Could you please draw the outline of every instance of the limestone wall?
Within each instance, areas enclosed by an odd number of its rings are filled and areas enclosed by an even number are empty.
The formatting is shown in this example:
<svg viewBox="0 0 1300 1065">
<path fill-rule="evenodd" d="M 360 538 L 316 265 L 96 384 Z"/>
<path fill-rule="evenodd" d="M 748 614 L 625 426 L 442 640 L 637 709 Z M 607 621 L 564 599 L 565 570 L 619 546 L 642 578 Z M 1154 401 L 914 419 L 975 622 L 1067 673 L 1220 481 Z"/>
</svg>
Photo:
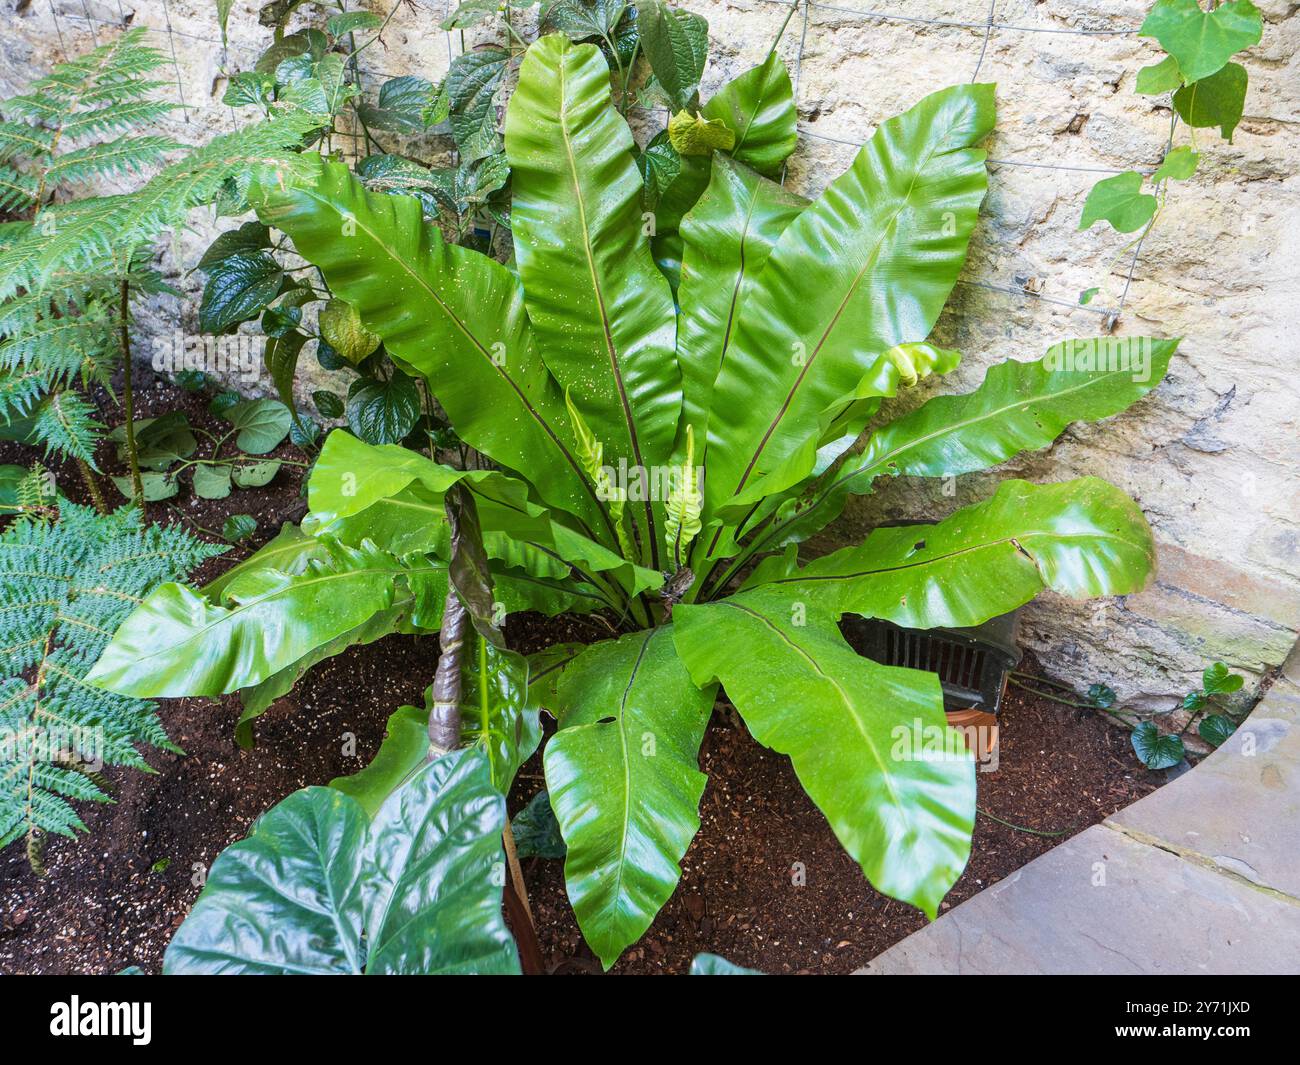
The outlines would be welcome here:
<svg viewBox="0 0 1300 1065">
<path fill-rule="evenodd" d="M 993 359 L 1038 357 L 1056 339 L 1099 334 L 1117 309 L 1116 333 L 1185 337 L 1166 381 L 1151 398 L 1104 425 L 1070 429 L 1054 447 L 990 475 L 943 482 L 891 482 L 855 504 L 820 547 L 852 540 L 881 518 L 940 514 L 985 496 L 1003 473 L 1044 480 L 1101 474 L 1138 498 L 1160 541 L 1160 574 L 1148 591 L 1118 600 L 1080 604 L 1049 595 L 1025 610 L 1025 641 L 1061 679 L 1080 685 L 1109 682 L 1131 707 L 1163 708 L 1194 684 L 1202 666 L 1218 658 L 1259 678 L 1284 660 L 1300 629 L 1299 387 L 1294 367 L 1300 334 L 1300 70 L 1300 18 L 1288 0 L 1255 0 L 1265 16 L 1264 42 L 1245 56 L 1251 80 L 1245 116 L 1231 146 L 1201 131 L 1202 163 L 1194 180 L 1173 190 L 1165 215 L 1135 260 L 1108 226 L 1076 232 L 1086 190 L 1107 171 L 1158 164 L 1169 134 L 1169 110 L 1133 92 L 1136 71 L 1157 53 L 1134 32 L 1148 0 L 994 0 L 973 0 L 840 0 L 796 12 L 780 47 L 797 77 L 804 140 L 790 166 L 789 185 L 812 195 L 845 166 L 876 124 L 937 87 L 974 77 L 997 82 L 1000 114 L 984 223 L 937 339 L 966 353 L 963 367 L 943 387 L 973 387 Z M 266 39 L 251 1 L 235 0 L 228 51 L 221 48 L 211 0 L 0 0 L 0 93 L 15 91 L 52 62 L 114 32 L 124 21 L 152 27 L 170 56 L 186 108 L 171 125 L 178 136 L 198 139 L 228 124 L 222 71 L 250 66 Z M 398 13 L 365 63 L 374 83 L 401 72 L 438 79 L 463 42 L 437 28 L 447 0 L 414 0 Z M 686 5 L 709 18 L 715 43 L 705 91 L 761 59 L 788 9 L 781 0 L 688 0 Z M 143 314 L 142 355 L 153 332 L 195 328 L 196 299 L 159 301 Z M 168 270 L 191 264 L 208 239 L 201 221 L 163 257 Z M 1076 305 L 1080 290 L 1106 284 L 1088 309 Z M 387 14 L 395 0 L 366 0 L 364 6 Z"/>
</svg>

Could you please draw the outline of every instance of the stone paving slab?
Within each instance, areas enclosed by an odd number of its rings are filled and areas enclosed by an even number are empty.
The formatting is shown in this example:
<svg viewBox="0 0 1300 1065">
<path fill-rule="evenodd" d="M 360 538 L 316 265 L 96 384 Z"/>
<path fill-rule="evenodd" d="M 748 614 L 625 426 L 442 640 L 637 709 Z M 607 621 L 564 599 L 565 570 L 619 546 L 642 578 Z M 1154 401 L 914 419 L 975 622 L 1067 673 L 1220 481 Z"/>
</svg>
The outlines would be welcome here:
<svg viewBox="0 0 1300 1065">
<path fill-rule="evenodd" d="M 1269 692 L 1231 739 L 1192 770 L 1099 825 L 1089 828 L 953 910 L 872 960 L 859 974 L 1119 974 L 1300 974 L 1300 645 Z"/>
<path fill-rule="evenodd" d="M 1108 822 L 1126 833 L 1300 900 L 1300 686 L 1279 678 L 1262 703 L 1224 745 L 1189 772 L 1114 815 Z"/>
<path fill-rule="evenodd" d="M 859 974 L 1198 974 L 1300 973 L 1300 903 L 1265 891 L 1126 836 L 1114 828 L 1097 825 L 1062 844 L 873 959 Z"/>
</svg>

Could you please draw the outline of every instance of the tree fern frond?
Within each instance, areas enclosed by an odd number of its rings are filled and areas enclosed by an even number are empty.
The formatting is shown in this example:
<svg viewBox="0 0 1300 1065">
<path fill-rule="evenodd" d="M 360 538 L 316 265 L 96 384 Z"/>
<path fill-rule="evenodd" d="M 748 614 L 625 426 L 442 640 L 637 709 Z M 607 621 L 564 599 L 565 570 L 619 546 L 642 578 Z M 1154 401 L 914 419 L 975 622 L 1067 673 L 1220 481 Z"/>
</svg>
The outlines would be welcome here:
<svg viewBox="0 0 1300 1065">
<path fill-rule="evenodd" d="M 49 383 L 44 373 L 39 370 L 29 369 L 17 372 L 13 372 L 0 370 L 0 422 L 7 422 L 28 416 L 39 399 L 49 391 Z"/>
<path fill-rule="evenodd" d="M 172 83 L 164 80 L 145 79 L 138 76 L 118 78 L 102 79 L 97 87 L 82 93 L 81 102 L 83 106 L 108 102 L 124 102 L 135 99 L 160 91 L 173 89 Z"/>
<path fill-rule="evenodd" d="M 107 799 L 92 769 L 97 763 L 145 767 L 141 746 L 173 747 L 159 721 L 155 704 L 85 686 L 83 678 L 109 637 L 138 601 L 162 581 L 180 579 L 203 561 L 227 549 L 202 543 L 180 527 L 145 526 L 133 506 L 102 517 L 92 509 L 62 502 L 55 521 L 15 519 L 0 534 L 0 648 L 19 648 L 0 657 L 0 735 L 6 738 L 0 765 L 0 845 L 44 832 L 71 835 L 85 829 L 72 803 Z"/>
<path fill-rule="evenodd" d="M 117 139 L 109 142 L 93 144 L 61 155 L 46 170 L 47 182 L 65 184 L 115 176 L 131 172 L 141 172 L 161 162 L 166 153 L 183 146 L 178 142 L 160 135 Z"/>
<path fill-rule="evenodd" d="M 0 121 L 0 162 L 7 162 L 16 157 L 30 157 L 46 154 L 52 149 L 55 131 L 21 122 Z"/>
<path fill-rule="evenodd" d="M 39 180 L 32 175 L 24 174 L 5 164 L 0 164 L 0 210 L 15 212 L 28 210 L 35 205 L 39 190 Z"/>
<path fill-rule="evenodd" d="M 96 410 L 84 397 L 73 391 L 54 391 L 45 396 L 34 408 L 33 439 L 44 445 L 47 457 L 53 452 L 84 460 L 93 470 L 98 470 L 93 456 L 104 426 L 95 419 Z"/>
<path fill-rule="evenodd" d="M 64 136 L 70 139 L 92 136 L 102 136 L 122 132 L 139 125 L 153 122 L 166 115 L 178 105 L 164 101 L 139 100 L 120 104 L 116 103 L 78 114 L 67 119 L 63 126 Z"/>
<path fill-rule="evenodd" d="M 221 135 L 163 170 L 138 191 L 124 195 L 96 197 L 45 208 L 41 216 L 52 213 L 49 224 L 38 224 L 0 250 L 0 299 L 43 286 L 55 271 L 118 267 L 135 249 L 156 239 L 164 230 L 181 223 L 192 208 L 213 202 L 230 181 L 243 196 L 255 179 L 287 184 L 310 177 L 312 161 L 299 154 L 305 136 L 318 125 L 310 116 L 294 114 Z"/>
<path fill-rule="evenodd" d="M 30 327 L 16 332 L 8 339 L 0 342 L 0 368 L 12 371 L 30 367 L 43 367 L 51 376 L 51 380 L 70 377 L 82 371 L 86 360 L 97 360 L 97 356 L 106 349 L 116 352 L 119 343 L 113 332 L 117 324 L 117 318 L 97 311 L 87 313 L 40 319 Z"/>
</svg>

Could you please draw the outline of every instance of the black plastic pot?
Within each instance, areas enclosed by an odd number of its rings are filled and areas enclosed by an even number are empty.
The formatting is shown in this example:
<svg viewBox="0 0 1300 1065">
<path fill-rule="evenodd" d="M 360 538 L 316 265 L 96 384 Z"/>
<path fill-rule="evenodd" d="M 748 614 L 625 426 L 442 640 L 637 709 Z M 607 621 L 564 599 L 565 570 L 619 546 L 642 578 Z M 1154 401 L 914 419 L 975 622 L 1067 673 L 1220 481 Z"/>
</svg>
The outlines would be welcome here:
<svg viewBox="0 0 1300 1065">
<path fill-rule="evenodd" d="M 991 619 L 976 628 L 918 630 L 901 627 L 885 621 L 847 616 L 840 622 L 846 637 L 858 652 L 882 664 L 908 667 L 936 673 L 940 678 L 946 711 L 976 710 L 995 715 L 999 712 L 1006 684 L 1007 673 L 1020 661 L 1021 652 L 1017 644 L 1017 611 Z"/>
</svg>

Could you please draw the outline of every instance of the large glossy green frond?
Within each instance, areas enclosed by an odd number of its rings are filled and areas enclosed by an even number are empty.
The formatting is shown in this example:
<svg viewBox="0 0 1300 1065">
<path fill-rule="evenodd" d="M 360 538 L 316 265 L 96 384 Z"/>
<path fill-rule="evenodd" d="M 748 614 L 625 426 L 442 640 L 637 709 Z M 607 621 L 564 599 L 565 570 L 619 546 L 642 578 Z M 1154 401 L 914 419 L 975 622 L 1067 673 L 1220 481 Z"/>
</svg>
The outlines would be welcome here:
<svg viewBox="0 0 1300 1065">
<path fill-rule="evenodd" d="M 679 606 L 674 612 L 674 640 L 696 683 L 719 680 L 758 742 L 790 757 L 803 787 L 827 818 L 838 839 L 878 890 L 917 906 L 933 918 L 944 895 L 960 875 L 968 858 L 975 813 L 975 769 L 961 736 L 947 728 L 938 676 L 920 671 L 881 665 L 858 655 L 842 638 L 832 617 L 810 610 L 792 612 L 779 598 L 753 603 L 729 600 L 710 606 Z"/>
<path fill-rule="evenodd" d="M 759 566 L 737 599 L 744 602 L 751 595 L 766 602 L 806 603 L 832 614 L 854 613 L 889 620 L 909 628 L 969 627 L 1013 610 L 1047 589 L 1076 598 L 1127 594 L 1140 590 L 1155 568 L 1156 554 L 1151 532 L 1136 503 L 1110 483 L 1092 477 L 1041 486 L 1018 480 L 1004 481 L 990 499 L 958 511 L 938 524 L 878 528 L 860 545 L 839 550 L 790 573 L 779 558 Z"/>
<path fill-rule="evenodd" d="M 699 826 L 698 807 L 706 779 L 698 768 L 698 750 L 713 704 L 714 686 L 695 687 L 677 655 L 670 630 L 662 628 L 630 634 L 589 648 L 567 664 L 555 685 L 555 698 L 545 705 L 559 718 L 560 729 L 545 748 L 545 769 L 550 798 L 568 849 L 564 871 L 570 900 L 587 941 L 608 969 L 626 947 L 641 937 L 680 879 L 680 861 Z"/>
<path fill-rule="evenodd" d="M 603 446 L 606 463 L 648 469 L 669 462 L 681 407 L 680 377 L 673 355 L 675 333 L 672 292 L 653 260 L 640 206 L 642 183 L 632 155 L 633 135 L 612 104 L 608 67 L 595 45 L 574 45 L 559 34 L 541 38 L 528 51 L 506 113 L 506 148 L 513 172 L 511 223 L 528 312 L 544 362 L 566 390 Z M 633 508 L 646 564 L 659 569 L 661 506 L 647 500 Z"/>
<path fill-rule="evenodd" d="M 708 189 L 680 224 L 684 247 L 679 291 L 677 350 L 684 390 L 683 423 L 694 425 L 697 439 L 704 444 L 713 389 L 745 293 L 750 289 L 781 234 L 808 202 L 727 156 L 716 154 Z"/>
<path fill-rule="evenodd" d="M 223 603 L 214 603 L 187 587 L 172 583 L 161 585 L 125 620 L 87 679 L 114 692 L 144 696 L 216 695 L 259 684 L 340 637 L 355 630 L 405 596 L 414 597 L 413 620 L 425 628 L 434 625 L 446 587 L 445 565 L 407 564 L 368 545 L 358 550 L 327 542 L 325 553 L 296 574 L 272 569 L 249 569 L 223 589 Z"/>
<path fill-rule="evenodd" d="M 960 272 L 987 183 L 983 152 L 972 148 L 993 128 L 993 86 L 968 84 L 935 92 L 905 113 L 883 123 L 849 169 L 787 227 L 743 303 L 715 389 L 714 405 L 734 413 L 728 420 L 712 422 L 707 452 L 706 496 L 710 512 L 715 514 L 737 493 L 766 478 L 767 494 L 791 486 L 812 470 L 811 454 L 803 470 L 789 468 L 786 461 L 819 434 L 822 411 L 851 392 L 876 357 L 898 344 L 927 338 Z"/>
<path fill-rule="evenodd" d="M 630 596 L 661 585 L 663 578 L 660 572 L 635 565 L 614 550 L 554 520 L 543 508 L 527 500 L 525 484 L 497 471 L 460 471 L 395 445 L 369 445 L 340 430 L 329 435 L 309 481 L 310 527 L 355 544 L 368 537 L 395 555 L 432 551 L 445 555 L 445 516 L 439 511 L 443 495 L 452 484 L 464 483 L 473 494 L 490 556 L 509 566 L 522 567 L 540 576 L 559 576 L 546 570 L 541 556 L 597 574 L 610 572 Z"/>
<path fill-rule="evenodd" d="M 368 330 L 380 336 L 389 352 L 425 377 L 463 440 L 500 463 L 524 474 L 548 503 L 581 517 L 589 534 L 616 543 L 603 508 L 571 447 L 572 436 L 560 391 L 536 354 L 519 281 L 504 267 L 485 255 L 444 242 L 435 226 L 425 224 L 418 200 L 369 192 L 342 164 L 326 162 L 309 186 L 269 191 L 259 209 L 263 221 L 288 233 L 299 252 L 320 267 L 333 291 L 357 310 Z"/>
<path fill-rule="evenodd" d="M 1072 339 L 1053 346 L 1041 359 L 1025 362 L 1009 361 L 992 366 L 980 386 L 968 394 L 938 396 L 874 433 L 862 451 L 826 473 L 754 538 L 754 549 L 766 552 L 809 537 L 839 515 L 849 494 L 866 494 L 879 476 L 949 477 L 992 467 L 1022 452 L 1047 447 L 1073 421 L 1095 421 L 1118 414 L 1154 389 L 1163 379 L 1178 341 L 1141 337 Z"/>
</svg>

